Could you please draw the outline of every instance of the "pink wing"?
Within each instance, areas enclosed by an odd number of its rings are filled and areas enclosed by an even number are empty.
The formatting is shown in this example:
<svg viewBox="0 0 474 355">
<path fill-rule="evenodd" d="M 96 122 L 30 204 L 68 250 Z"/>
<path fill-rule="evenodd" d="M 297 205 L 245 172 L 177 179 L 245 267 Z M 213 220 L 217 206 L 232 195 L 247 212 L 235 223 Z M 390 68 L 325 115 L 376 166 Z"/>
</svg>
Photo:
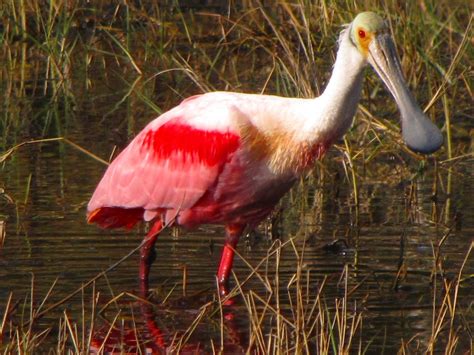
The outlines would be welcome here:
<svg viewBox="0 0 474 355">
<path fill-rule="evenodd" d="M 150 123 L 119 155 L 108 168 L 88 204 L 89 222 L 95 222 L 104 227 L 131 227 L 144 217 L 144 211 L 153 215 L 156 211 L 171 210 L 184 210 L 192 207 L 216 181 L 223 167 L 240 145 L 240 136 L 230 129 L 222 130 L 198 129 L 179 117 L 164 120 L 163 124 L 157 124 L 156 120 L 162 120 L 161 116 Z"/>
</svg>

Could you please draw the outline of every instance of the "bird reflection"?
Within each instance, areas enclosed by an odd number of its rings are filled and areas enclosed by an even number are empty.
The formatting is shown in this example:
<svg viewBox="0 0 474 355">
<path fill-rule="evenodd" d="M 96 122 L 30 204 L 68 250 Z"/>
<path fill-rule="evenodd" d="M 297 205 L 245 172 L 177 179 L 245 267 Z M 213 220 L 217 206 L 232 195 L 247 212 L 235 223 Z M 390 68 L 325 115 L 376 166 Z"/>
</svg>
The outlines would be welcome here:
<svg viewBox="0 0 474 355">
<path fill-rule="evenodd" d="M 239 321 L 236 316 L 239 303 L 235 298 L 230 302 L 224 302 L 219 306 L 219 300 L 211 300 L 203 305 L 203 298 L 200 294 L 180 298 L 166 305 L 158 305 L 144 299 L 139 299 L 131 303 L 132 314 L 130 318 L 123 317 L 120 321 L 104 321 L 103 325 L 93 331 L 89 350 L 91 354 L 103 353 L 110 354 L 134 354 L 138 353 L 151 354 L 175 353 L 186 354 L 202 354 L 212 352 L 212 350 L 221 350 L 235 354 L 244 353 L 248 347 L 248 335 L 241 330 L 247 328 L 238 326 Z M 200 319 L 207 319 L 211 316 L 222 328 L 223 339 L 216 339 L 213 332 L 212 339 L 208 331 L 199 326 Z M 138 311 L 138 317 L 134 312 Z"/>
</svg>

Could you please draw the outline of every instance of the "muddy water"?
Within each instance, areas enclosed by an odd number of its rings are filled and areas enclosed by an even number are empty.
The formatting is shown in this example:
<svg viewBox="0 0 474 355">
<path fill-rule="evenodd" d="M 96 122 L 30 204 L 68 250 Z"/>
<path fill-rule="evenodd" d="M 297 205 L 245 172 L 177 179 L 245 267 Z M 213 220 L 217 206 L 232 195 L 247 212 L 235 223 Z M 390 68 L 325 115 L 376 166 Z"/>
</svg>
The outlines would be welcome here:
<svg viewBox="0 0 474 355">
<path fill-rule="evenodd" d="M 256 232 L 240 240 L 239 251 L 246 262 L 237 257 L 234 270 L 241 282 L 252 272 L 246 263 L 256 267 L 277 244 L 294 240 L 282 249 L 279 261 L 279 278 L 281 294 L 287 293 L 287 286 L 297 270 L 298 256 L 302 256 L 301 266 L 306 290 L 315 295 L 324 283 L 324 299 L 331 310 L 335 299 L 344 296 L 344 282 L 348 283 L 350 310 L 362 313 L 363 325 L 356 341 L 373 352 L 398 350 L 403 341 L 411 341 L 411 349 L 424 348 L 432 331 L 433 295 L 440 301 L 442 277 L 451 281 L 457 276 L 474 234 L 474 173 L 472 161 L 437 165 L 431 160 L 422 163 L 395 149 L 356 167 L 359 204 L 355 204 L 353 185 L 345 171 L 343 154 L 334 147 L 319 166 L 294 188 L 279 207 L 279 213 Z M 1 218 L 6 224 L 6 236 L 0 251 L 0 315 L 4 312 L 7 296 L 12 293 L 16 309 L 12 314 L 13 322 L 20 322 L 22 310 L 27 310 L 32 286 L 35 308 L 39 305 L 51 286 L 55 285 L 45 305 L 62 299 L 135 248 L 141 241 L 143 229 L 128 231 L 104 231 L 85 222 L 85 207 L 106 166 L 63 141 L 21 146 L 1 167 Z M 112 153 L 114 146 L 122 147 L 155 114 L 135 96 L 124 96 L 129 89 L 116 77 L 91 76 L 93 91 L 71 98 L 64 96 L 56 100 L 37 94 L 16 98 L 20 104 L 32 100 L 40 107 L 27 131 L 17 134 L 16 142 L 38 137 L 47 125 L 46 137 L 62 135 L 106 160 Z M 154 318 L 164 330 L 164 338 L 188 329 L 205 304 L 215 297 L 214 277 L 223 240 L 221 227 L 203 226 L 194 231 L 166 230 L 157 242 L 157 257 L 152 269 L 151 282 L 157 304 L 166 299 L 155 311 Z M 138 257 L 136 253 L 96 282 L 99 309 L 116 296 L 125 293 L 96 320 L 96 338 L 101 339 L 100 329 L 107 326 L 121 307 L 127 321 L 135 318 L 139 328 L 146 328 L 132 296 L 137 290 Z M 57 342 L 59 319 L 65 310 L 72 321 L 82 322 L 83 299 L 89 313 L 93 290 L 90 285 L 85 291 L 52 310 L 34 324 L 37 331 L 52 327 L 44 343 L 45 349 Z M 226 311 L 233 322 L 227 324 L 224 342 L 228 351 L 237 352 L 247 348 L 249 321 L 244 302 L 237 297 L 235 304 Z M 472 297 L 474 265 L 471 258 L 464 267 L 457 307 L 463 315 L 458 327 L 465 329 L 473 324 Z M 209 351 L 209 338 L 220 342 L 219 316 L 207 316 L 201 320 L 188 342 Z M 262 282 L 254 276 L 244 286 L 244 292 L 252 290 L 263 297 L 268 294 Z M 157 104 L 167 109 L 180 101 L 170 90 L 167 95 L 160 92 Z M 276 260 L 273 255 L 260 270 L 274 285 Z M 436 246 L 447 233 L 438 260 L 445 273 L 433 278 Z M 281 296 L 280 308 L 291 318 L 291 297 Z M 464 335 L 459 341 L 459 349 L 468 349 L 470 339 Z M 327 246 L 340 238 L 339 248 Z M 6 117 L 15 113 L 8 110 L 1 113 Z"/>
</svg>

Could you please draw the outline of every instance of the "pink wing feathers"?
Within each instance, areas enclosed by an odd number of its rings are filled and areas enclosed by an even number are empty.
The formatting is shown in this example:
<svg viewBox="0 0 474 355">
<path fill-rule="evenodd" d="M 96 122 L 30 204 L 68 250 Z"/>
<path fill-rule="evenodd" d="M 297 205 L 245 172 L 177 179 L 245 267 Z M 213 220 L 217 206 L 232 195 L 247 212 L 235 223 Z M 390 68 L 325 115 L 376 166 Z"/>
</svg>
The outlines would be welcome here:
<svg viewBox="0 0 474 355">
<path fill-rule="evenodd" d="M 167 210 L 187 209 L 193 206 L 216 181 L 223 167 L 240 145 L 240 136 L 229 128 L 225 130 L 220 125 L 219 130 L 201 129 L 189 124 L 180 116 L 165 119 L 161 116 L 144 128 L 109 166 L 94 193 L 88 205 L 88 221 L 97 223 L 103 227 L 131 227 L 144 218 L 144 213 L 153 215 L 157 212 Z"/>
</svg>

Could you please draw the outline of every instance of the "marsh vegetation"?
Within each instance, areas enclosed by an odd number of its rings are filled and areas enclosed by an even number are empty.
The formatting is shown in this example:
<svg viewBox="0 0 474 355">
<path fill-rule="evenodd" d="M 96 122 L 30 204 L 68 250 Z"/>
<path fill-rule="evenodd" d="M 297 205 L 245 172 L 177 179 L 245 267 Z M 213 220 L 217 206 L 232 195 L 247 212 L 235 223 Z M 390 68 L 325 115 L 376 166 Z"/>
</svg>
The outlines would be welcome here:
<svg viewBox="0 0 474 355">
<path fill-rule="evenodd" d="M 95 2 L 58 0 L 50 2 L 14 0 L 0 3 L 0 103 L 0 350 L 4 353 L 86 353 L 90 351 L 144 352 L 148 349 L 189 352 L 262 353 L 472 353 L 474 316 L 472 292 L 474 286 L 473 237 L 474 228 L 473 109 L 473 17 L 467 1 L 424 0 L 415 2 L 339 1 L 205 1 L 153 1 Z M 223 307 L 212 285 L 223 234 L 222 228 L 205 226 L 195 231 L 168 230 L 159 239 L 151 277 L 152 301 L 144 304 L 137 294 L 137 254 L 118 262 L 140 244 L 145 228 L 129 231 L 103 231 L 85 223 L 85 206 L 106 165 L 147 122 L 191 95 L 217 89 L 305 97 L 319 96 L 330 74 L 341 24 L 350 22 L 355 13 L 369 9 L 384 15 L 390 23 L 408 83 L 432 120 L 442 129 L 446 139 L 443 149 L 427 158 L 409 152 L 400 140 L 397 109 L 379 78 L 367 71 L 362 100 L 352 130 L 298 183 L 267 222 L 240 242 L 233 281 L 236 304 Z"/>
</svg>

